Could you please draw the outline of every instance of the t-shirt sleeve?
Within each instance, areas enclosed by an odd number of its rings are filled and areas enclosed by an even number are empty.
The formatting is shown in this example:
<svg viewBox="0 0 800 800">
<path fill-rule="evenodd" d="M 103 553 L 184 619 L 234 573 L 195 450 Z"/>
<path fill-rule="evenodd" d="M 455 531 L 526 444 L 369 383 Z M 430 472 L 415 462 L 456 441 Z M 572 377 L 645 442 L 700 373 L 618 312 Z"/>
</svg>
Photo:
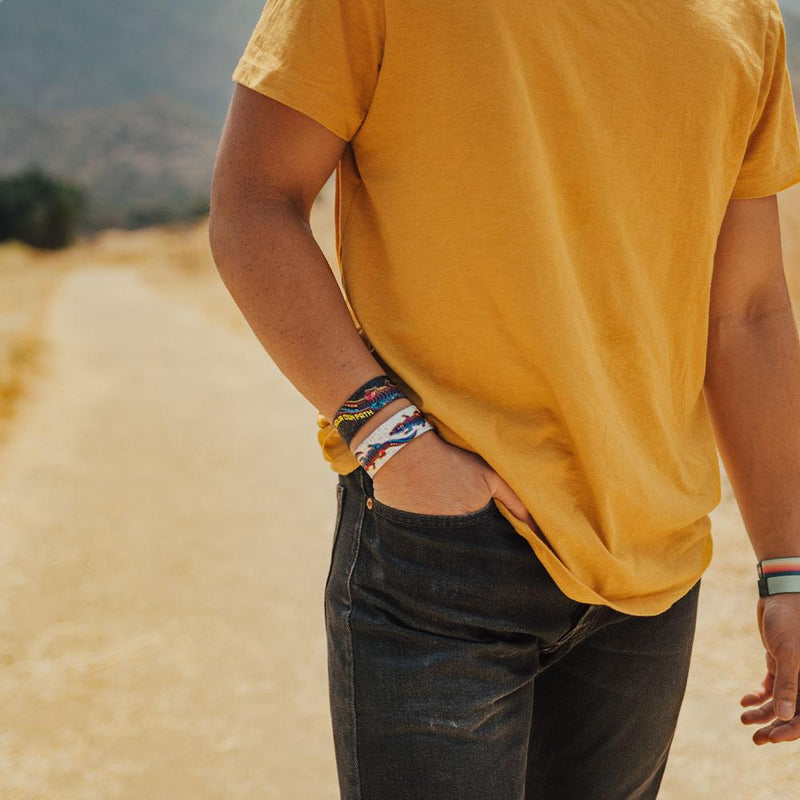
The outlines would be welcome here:
<svg viewBox="0 0 800 800">
<path fill-rule="evenodd" d="M 752 127 L 741 166 L 731 196 L 735 198 L 765 197 L 786 188 L 800 180 L 800 139 L 786 56 L 786 38 L 784 25 L 777 0 L 768 0 L 769 11 L 765 47 L 764 70 Z"/>
<path fill-rule="evenodd" d="M 353 138 L 367 114 L 379 74 L 384 38 L 383 0 L 267 0 L 259 19 L 231 76 L 232 80 L 281 102 L 311 117 L 347 142 Z"/>
</svg>

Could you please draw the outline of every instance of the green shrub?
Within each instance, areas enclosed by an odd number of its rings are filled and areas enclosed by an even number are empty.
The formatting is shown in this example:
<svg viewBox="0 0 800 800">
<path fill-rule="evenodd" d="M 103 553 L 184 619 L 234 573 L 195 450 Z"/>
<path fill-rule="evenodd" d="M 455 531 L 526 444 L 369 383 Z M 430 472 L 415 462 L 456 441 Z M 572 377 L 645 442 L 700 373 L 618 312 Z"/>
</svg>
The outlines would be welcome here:
<svg viewBox="0 0 800 800">
<path fill-rule="evenodd" d="M 0 178 L 0 241 L 16 239 L 35 247 L 46 249 L 58 249 L 68 246 L 75 238 L 85 204 L 85 194 L 80 188 L 61 179 L 48 175 L 39 168 L 34 166 L 16 174 Z"/>
</svg>

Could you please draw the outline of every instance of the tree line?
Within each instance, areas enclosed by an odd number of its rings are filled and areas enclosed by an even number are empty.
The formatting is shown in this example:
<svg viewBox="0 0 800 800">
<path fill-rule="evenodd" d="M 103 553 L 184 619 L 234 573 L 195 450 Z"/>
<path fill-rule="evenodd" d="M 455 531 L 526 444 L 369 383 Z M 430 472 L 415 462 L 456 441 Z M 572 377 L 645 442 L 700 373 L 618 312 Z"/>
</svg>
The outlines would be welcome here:
<svg viewBox="0 0 800 800">
<path fill-rule="evenodd" d="M 47 173 L 38 167 L 32 166 L 14 174 L 0 177 L 0 241 L 17 240 L 37 248 L 58 249 L 71 245 L 79 234 L 87 230 L 84 215 L 87 208 L 87 192 L 83 187 L 71 181 Z M 208 213 L 208 200 L 201 198 L 184 207 L 161 204 L 130 210 L 124 223 L 125 228 L 137 228 L 191 220 Z"/>
<path fill-rule="evenodd" d="M 81 215 L 85 205 L 85 193 L 76 185 L 48 175 L 35 166 L 19 173 L 0 178 L 0 241 L 15 239 L 38 248 L 55 249 L 64 247 L 72 243 L 77 233 Z"/>
</svg>

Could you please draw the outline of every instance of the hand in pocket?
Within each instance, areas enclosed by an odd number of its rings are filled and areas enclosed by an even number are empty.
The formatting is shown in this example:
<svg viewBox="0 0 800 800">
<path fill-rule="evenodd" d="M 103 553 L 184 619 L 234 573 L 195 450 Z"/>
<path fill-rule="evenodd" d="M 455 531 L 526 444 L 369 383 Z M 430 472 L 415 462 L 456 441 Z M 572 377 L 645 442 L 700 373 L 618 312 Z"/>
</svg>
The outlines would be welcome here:
<svg viewBox="0 0 800 800">
<path fill-rule="evenodd" d="M 443 515 L 467 514 L 483 508 L 492 498 L 496 498 L 517 518 L 533 527 L 532 517 L 508 484 L 478 455 L 446 442 L 434 432 L 430 431 L 414 439 L 393 456 L 373 477 L 373 491 L 375 499 L 386 506 L 413 513 Z"/>
</svg>

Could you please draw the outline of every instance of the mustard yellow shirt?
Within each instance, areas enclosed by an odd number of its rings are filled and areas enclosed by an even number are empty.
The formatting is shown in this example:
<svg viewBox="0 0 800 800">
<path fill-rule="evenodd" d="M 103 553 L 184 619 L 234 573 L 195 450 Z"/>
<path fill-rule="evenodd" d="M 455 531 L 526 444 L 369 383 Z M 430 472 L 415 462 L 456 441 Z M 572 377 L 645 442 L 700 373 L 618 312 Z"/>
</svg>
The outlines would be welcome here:
<svg viewBox="0 0 800 800">
<path fill-rule="evenodd" d="M 703 390 L 710 286 L 716 241 L 729 198 L 766 196 L 800 181 L 800 143 L 786 62 L 784 25 L 776 0 L 614 0 L 603 3 L 571 0 L 268 0 L 231 79 L 311 116 L 348 143 L 337 171 L 337 247 L 344 292 L 362 336 L 388 371 L 448 442 L 479 454 L 512 486 L 539 525 L 533 529 L 500 508 L 568 597 L 638 615 L 660 614 L 689 590 L 711 562 L 712 543 L 709 513 L 720 501 L 720 469 Z M 315 431 L 324 456 L 338 474 L 361 468 L 329 422 L 320 413 Z"/>
</svg>

